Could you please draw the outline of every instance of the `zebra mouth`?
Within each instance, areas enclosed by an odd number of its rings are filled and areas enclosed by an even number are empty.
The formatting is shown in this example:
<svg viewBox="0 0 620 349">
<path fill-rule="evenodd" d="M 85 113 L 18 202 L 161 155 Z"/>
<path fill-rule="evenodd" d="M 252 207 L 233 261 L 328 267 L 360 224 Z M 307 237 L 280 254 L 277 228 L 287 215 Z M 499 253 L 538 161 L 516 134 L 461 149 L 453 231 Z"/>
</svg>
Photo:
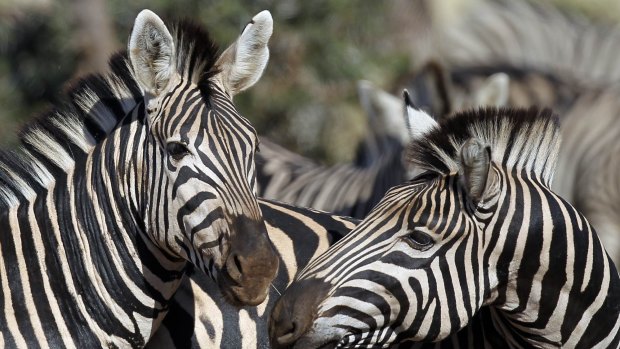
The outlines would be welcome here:
<svg viewBox="0 0 620 349">
<path fill-rule="evenodd" d="M 220 274 L 219 272 L 219 277 L 218 284 L 221 292 L 227 302 L 234 306 L 240 307 L 245 306 L 255 306 L 261 304 L 265 299 L 269 290 L 270 289 L 266 289 L 266 292 L 260 293 L 248 291 L 248 288 L 231 278 L 225 267 Z"/>
<path fill-rule="evenodd" d="M 333 349 L 337 348 L 339 341 L 332 341 L 327 343 L 326 343 L 317 348 L 318 349 Z"/>
</svg>

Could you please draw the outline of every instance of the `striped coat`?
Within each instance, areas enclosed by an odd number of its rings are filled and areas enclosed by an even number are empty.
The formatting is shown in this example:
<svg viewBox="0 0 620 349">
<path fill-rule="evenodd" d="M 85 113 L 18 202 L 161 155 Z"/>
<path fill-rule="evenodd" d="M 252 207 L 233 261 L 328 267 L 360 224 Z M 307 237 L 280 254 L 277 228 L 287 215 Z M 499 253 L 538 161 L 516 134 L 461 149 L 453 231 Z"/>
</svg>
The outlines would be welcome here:
<svg viewBox="0 0 620 349">
<path fill-rule="evenodd" d="M 258 199 L 266 223 L 267 231 L 280 256 L 280 268 L 266 302 L 256 307 L 234 307 L 227 303 L 217 288 L 202 275 L 195 272 L 183 281 L 179 290 L 172 300 L 169 311 L 160 328 L 148 344 L 147 348 L 270 348 L 267 333 L 267 319 L 275 302 L 300 269 L 356 226 L 356 220 L 268 200 Z"/>
</svg>

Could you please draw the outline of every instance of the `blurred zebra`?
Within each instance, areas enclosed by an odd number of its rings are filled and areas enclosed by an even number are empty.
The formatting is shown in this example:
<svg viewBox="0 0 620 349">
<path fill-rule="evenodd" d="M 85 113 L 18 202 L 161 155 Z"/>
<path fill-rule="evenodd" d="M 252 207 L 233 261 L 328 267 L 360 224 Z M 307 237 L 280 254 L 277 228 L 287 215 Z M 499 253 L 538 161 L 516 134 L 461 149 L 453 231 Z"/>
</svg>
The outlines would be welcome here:
<svg viewBox="0 0 620 349">
<path fill-rule="evenodd" d="M 259 199 L 259 203 L 266 224 L 268 235 L 275 246 L 280 258 L 280 267 L 267 301 L 256 307 L 236 307 L 227 303 L 217 288 L 201 274 L 195 273 L 184 280 L 170 303 L 170 308 L 159 329 L 147 344 L 147 348 L 269 348 L 267 325 L 267 319 L 275 302 L 300 269 L 356 226 L 356 220 L 267 200 Z"/>
<path fill-rule="evenodd" d="M 620 145 L 620 80 L 620 28 L 593 23 L 587 19 L 568 14 L 548 5 L 523 1 L 486 1 L 472 9 L 471 14 L 462 16 L 461 21 L 450 26 L 437 42 L 441 43 L 438 54 L 449 69 L 448 90 L 449 100 L 454 100 L 477 89 L 477 84 L 491 74 L 503 72 L 509 75 L 508 106 L 526 106 L 535 105 L 549 107 L 561 115 L 563 143 L 558 162 L 558 170 L 552 188 L 584 214 L 596 229 L 607 250 L 616 264 L 620 263 Z"/>
<path fill-rule="evenodd" d="M 404 148 L 410 141 L 406 118 L 401 100 L 385 92 L 365 80 L 358 84 L 361 105 L 368 116 L 370 132 L 360 145 L 356 161 L 328 166 L 319 164 L 314 161 L 289 151 L 262 137 L 260 151 L 257 155 L 258 188 L 259 196 L 356 218 L 364 218 L 390 188 L 412 178 L 416 168 L 406 163 L 403 153 Z M 498 73 L 484 80 L 471 98 L 465 97 L 461 100 L 461 105 L 483 105 L 502 106 L 505 102 L 507 79 L 504 74 Z"/>
<path fill-rule="evenodd" d="M 551 191 L 549 187 L 555 168 L 560 136 L 556 118 L 547 110 L 490 108 L 460 113 L 438 124 L 422 112 L 411 109 L 417 122 L 411 126 L 416 136 L 409 150 L 410 161 L 426 171 L 408 183 L 394 188 L 354 230 L 303 269 L 276 304 L 270 318 L 270 338 L 274 348 L 388 348 L 402 343 L 401 347 L 426 347 L 407 341 L 430 342 L 427 347 L 510 348 L 537 347 L 617 348 L 620 343 L 620 276 L 586 219 L 569 204 Z"/>
<path fill-rule="evenodd" d="M 67 102 L 32 123 L 22 132 L 20 149 L 0 152 L 0 283 L 0 346 L 12 348 L 52 347 L 56 348 L 143 347 L 159 324 L 190 263 L 216 280 L 227 300 L 236 304 L 258 304 L 264 300 L 278 268 L 278 257 L 267 233 L 253 189 L 256 185 L 254 155 L 258 137 L 249 122 L 235 111 L 231 98 L 257 81 L 268 60 L 267 42 L 273 29 L 269 12 L 261 12 L 247 25 L 236 42 L 218 57 L 216 47 L 203 28 L 183 21 L 170 33 L 159 17 L 146 9 L 137 16 L 128 44 L 128 55 L 117 55 L 110 61 L 110 74 L 92 76 L 79 82 L 69 94 Z"/>
<path fill-rule="evenodd" d="M 360 165 L 356 163 L 345 163 L 329 166 L 320 164 L 289 151 L 265 139 L 261 139 L 260 151 L 257 155 L 257 171 L 259 196 L 294 204 L 300 206 L 313 208 L 337 214 L 360 218 L 364 217 L 390 187 L 401 183 L 407 179 L 407 170 L 403 163 L 403 145 L 395 139 L 386 137 L 384 141 L 383 152 L 380 156 L 367 165 Z"/>
</svg>

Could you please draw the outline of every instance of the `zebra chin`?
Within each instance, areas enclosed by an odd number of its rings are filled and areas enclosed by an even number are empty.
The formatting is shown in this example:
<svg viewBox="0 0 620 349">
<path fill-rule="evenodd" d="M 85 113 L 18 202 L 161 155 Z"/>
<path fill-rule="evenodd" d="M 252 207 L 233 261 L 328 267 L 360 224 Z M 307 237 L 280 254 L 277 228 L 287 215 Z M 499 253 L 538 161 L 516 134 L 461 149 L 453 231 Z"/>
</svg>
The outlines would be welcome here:
<svg viewBox="0 0 620 349">
<path fill-rule="evenodd" d="M 226 273 L 220 273 L 219 275 L 218 284 L 221 292 L 227 302 L 235 306 L 255 306 L 261 304 L 266 298 L 269 292 L 269 286 L 272 280 L 266 282 L 266 286 L 264 286 L 265 282 L 257 282 L 256 285 L 241 285 L 236 282 Z"/>
</svg>

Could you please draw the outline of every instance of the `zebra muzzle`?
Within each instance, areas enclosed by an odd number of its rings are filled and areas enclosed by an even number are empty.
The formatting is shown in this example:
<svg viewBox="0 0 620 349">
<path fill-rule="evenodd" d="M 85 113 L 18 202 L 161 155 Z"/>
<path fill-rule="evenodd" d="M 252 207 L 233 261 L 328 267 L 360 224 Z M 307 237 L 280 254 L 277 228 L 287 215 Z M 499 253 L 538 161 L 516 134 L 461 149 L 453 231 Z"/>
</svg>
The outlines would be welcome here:
<svg viewBox="0 0 620 349">
<path fill-rule="evenodd" d="M 271 345 L 274 349 L 280 349 L 296 347 L 307 347 L 307 344 L 302 343 L 304 335 L 311 329 L 317 314 L 319 304 L 324 300 L 329 290 L 329 285 L 321 280 L 317 279 L 310 279 L 291 284 L 293 286 L 286 290 L 283 295 L 277 302 L 270 315 L 269 324 L 269 333 Z M 338 342 L 327 339 L 327 342 L 319 343 L 314 343 L 308 347 L 317 348 L 317 347 L 326 348 L 334 347 Z"/>
<path fill-rule="evenodd" d="M 237 217 L 234 224 L 235 232 L 231 235 L 229 252 L 223 267 L 219 282 L 221 290 L 229 302 L 235 305 L 257 305 L 263 302 L 268 294 L 270 285 L 277 273 L 279 263 L 279 259 L 274 247 L 269 239 L 263 222 L 253 220 L 243 217 Z"/>
</svg>

